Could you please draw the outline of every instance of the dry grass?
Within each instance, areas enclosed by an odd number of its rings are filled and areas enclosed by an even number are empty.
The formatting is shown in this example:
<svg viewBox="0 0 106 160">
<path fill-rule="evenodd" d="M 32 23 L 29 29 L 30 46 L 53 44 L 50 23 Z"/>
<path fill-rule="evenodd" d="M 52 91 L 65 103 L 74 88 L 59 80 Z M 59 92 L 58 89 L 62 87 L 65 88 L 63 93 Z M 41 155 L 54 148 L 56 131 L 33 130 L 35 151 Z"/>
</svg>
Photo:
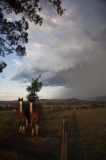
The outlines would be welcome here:
<svg viewBox="0 0 106 160">
<path fill-rule="evenodd" d="M 0 141 L 2 141 L 11 137 L 15 134 L 16 134 L 18 126 L 18 122 L 17 113 L 13 113 L 12 111 L 0 111 Z"/>
<path fill-rule="evenodd" d="M 106 108 L 99 108 L 97 109 L 88 109 L 76 110 L 73 117 L 72 122 L 71 129 L 70 148 L 70 155 L 71 159 L 76 160 L 76 159 L 81 160 L 105 160 L 106 158 Z"/>
<path fill-rule="evenodd" d="M 40 137 L 35 137 L 31 138 L 28 134 L 26 138 L 28 140 L 28 144 L 29 142 L 33 148 L 34 145 L 38 149 L 44 150 L 47 151 L 55 151 L 60 152 L 60 143 L 61 129 L 62 117 L 66 115 L 68 115 L 70 120 L 70 131 L 69 152 L 69 159 L 74 160 L 105 160 L 106 158 L 106 108 L 96 108 L 92 109 L 76 109 L 75 111 L 71 110 L 64 110 L 52 112 L 53 111 L 48 111 L 44 112 L 43 119 L 41 122 L 41 124 Z M 17 136 L 15 137 L 17 134 L 18 125 L 18 121 L 17 114 L 12 112 L 8 112 L 4 111 L 6 112 L 0 112 L 0 140 L 4 140 L 9 139 L 11 140 L 12 136 L 17 139 L 13 140 L 17 142 L 20 144 L 22 143 L 18 141 Z M 2 156 L 3 158 L 3 153 Z"/>
</svg>

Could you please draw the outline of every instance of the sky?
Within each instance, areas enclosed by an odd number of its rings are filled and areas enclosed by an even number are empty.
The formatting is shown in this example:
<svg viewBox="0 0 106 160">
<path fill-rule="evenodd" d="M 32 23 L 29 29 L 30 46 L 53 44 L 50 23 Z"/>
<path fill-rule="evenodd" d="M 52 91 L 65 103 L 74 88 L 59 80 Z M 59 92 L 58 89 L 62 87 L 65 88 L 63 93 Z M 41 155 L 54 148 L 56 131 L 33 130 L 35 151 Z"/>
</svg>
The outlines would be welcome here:
<svg viewBox="0 0 106 160">
<path fill-rule="evenodd" d="M 39 94 L 40 99 L 41 98 L 53 99 L 58 98 L 76 98 L 87 99 L 98 96 L 102 96 L 106 95 L 106 36 L 106 0 L 63 0 L 62 5 L 66 10 L 63 16 L 57 15 L 55 10 L 51 7 L 43 8 L 42 15 L 44 19 L 42 26 L 36 26 L 30 22 L 29 35 L 29 41 L 26 46 L 27 56 L 20 58 L 14 55 L 6 56 L 4 60 L 5 60 L 8 66 L 6 68 L 0 75 L 0 100 L 15 100 L 23 96 L 25 100 L 27 94 L 26 87 L 31 84 L 31 79 L 38 77 L 41 73 L 41 81 L 43 82 L 43 86 Z"/>
</svg>

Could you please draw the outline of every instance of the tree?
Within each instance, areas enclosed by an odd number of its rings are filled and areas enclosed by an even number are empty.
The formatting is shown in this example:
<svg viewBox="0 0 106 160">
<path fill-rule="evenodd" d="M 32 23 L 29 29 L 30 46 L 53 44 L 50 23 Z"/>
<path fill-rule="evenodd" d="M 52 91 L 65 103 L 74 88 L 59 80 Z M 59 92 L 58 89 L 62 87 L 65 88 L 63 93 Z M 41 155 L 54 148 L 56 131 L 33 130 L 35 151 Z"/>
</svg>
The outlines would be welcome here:
<svg viewBox="0 0 106 160">
<path fill-rule="evenodd" d="M 5 62 L 1 62 L 0 65 L 0 74 L 6 66 L 7 66 Z"/>
<path fill-rule="evenodd" d="M 37 94 L 37 91 L 38 93 L 41 89 L 43 84 L 42 83 L 39 79 L 41 76 L 37 77 L 39 78 L 33 79 L 32 78 L 31 86 L 28 86 L 26 89 L 29 93 L 27 96 L 28 101 L 30 102 L 31 101 L 35 103 L 35 102 L 39 100 L 39 98 Z"/>
<path fill-rule="evenodd" d="M 29 28 L 28 20 L 35 23 L 35 25 L 37 24 L 42 25 L 43 19 L 40 15 L 39 15 L 42 10 L 42 8 L 40 5 L 41 0 L 0 0 L 0 56 L 4 57 L 11 54 L 16 53 L 17 56 L 24 56 L 26 55 L 25 44 L 26 43 L 28 42 L 28 32 L 27 32 Z M 61 6 L 61 0 L 49 0 L 47 1 L 53 5 L 53 6 L 57 11 L 57 12 L 60 16 L 63 14 L 64 10 Z M 6 15 L 10 13 L 15 13 L 16 15 L 20 14 L 20 20 L 15 20 L 15 21 L 7 19 L 5 16 Z M 3 69 L 7 66 L 4 67 L 4 65 L 0 64 L 1 71 L 2 73 Z M 5 63 L 4 61 L 3 63 Z"/>
</svg>

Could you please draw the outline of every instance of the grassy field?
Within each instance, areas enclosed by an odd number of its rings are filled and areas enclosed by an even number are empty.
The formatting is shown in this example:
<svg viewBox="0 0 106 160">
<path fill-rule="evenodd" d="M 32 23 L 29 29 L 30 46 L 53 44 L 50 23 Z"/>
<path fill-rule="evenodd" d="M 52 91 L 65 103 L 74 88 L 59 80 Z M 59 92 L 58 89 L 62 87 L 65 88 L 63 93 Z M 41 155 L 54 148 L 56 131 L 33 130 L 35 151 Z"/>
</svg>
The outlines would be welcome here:
<svg viewBox="0 0 106 160">
<path fill-rule="evenodd" d="M 105 160 L 106 158 L 106 109 L 100 108 L 96 109 L 92 109 L 78 110 L 73 113 L 71 117 L 71 127 L 70 149 L 70 153 L 71 159 L 76 159 L 81 160 L 79 159 L 88 160 Z"/>
<path fill-rule="evenodd" d="M 33 159 L 37 160 L 36 154 L 32 154 L 35 153 L 39 153 L 46 156 L 49 156 L 49 154 L 53 154 L 56 156 L 55 160 L 59 160 L 60 158 L 60 143 L 61 133 L 62 117 L 68 114 L 70 122 L 69 143 L 69 160 L 105 160 L 106 158 L 106 108 L 80 109 L 81 108 L 74 110 L 63 110 L 59 111 L 59 110 L 53 112 L 48 110 L 43 112 L 43 117 L 42 117 L 39 137 L 31 137 L 30 134 L 30 128 L 28 129 L 27 130 L 24 136 L 18 134 L 18 117 L 16 112 L 8 111 L 0 111 L 0 143 L 4 145 L 0 147 L 0 160 L 4 160 L 4 159 L 8 160 L 12 159 L 16 160 L 20 159 L 27 159 L 25 160 Z M 9 150 L 5 145 L 7 142 L 9 145 Z M 21 153 L 20 150 L 24 150 Z M 25 152 L 26 149 L 27 155 Z M 47 159 L 51 160 L 50 158 Z"/>
</svg>

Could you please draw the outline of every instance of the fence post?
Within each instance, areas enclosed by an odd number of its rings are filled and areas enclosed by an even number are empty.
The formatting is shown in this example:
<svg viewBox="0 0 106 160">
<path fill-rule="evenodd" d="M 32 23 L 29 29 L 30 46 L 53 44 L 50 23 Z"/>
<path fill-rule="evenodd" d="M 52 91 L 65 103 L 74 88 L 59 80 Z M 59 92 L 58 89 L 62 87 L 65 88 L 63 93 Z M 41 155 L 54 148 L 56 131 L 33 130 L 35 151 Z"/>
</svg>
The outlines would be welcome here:
<svg viewBox="0 0 106 160">
<path fill-rule="evenodd" d="M 68 160 L 68 139 L 69 125 L 69 120 L 68 116 L 64 116 L 66 117 L 63 117 L 62 122 L 61 137 L 61 160 Z"/>
</svg>

